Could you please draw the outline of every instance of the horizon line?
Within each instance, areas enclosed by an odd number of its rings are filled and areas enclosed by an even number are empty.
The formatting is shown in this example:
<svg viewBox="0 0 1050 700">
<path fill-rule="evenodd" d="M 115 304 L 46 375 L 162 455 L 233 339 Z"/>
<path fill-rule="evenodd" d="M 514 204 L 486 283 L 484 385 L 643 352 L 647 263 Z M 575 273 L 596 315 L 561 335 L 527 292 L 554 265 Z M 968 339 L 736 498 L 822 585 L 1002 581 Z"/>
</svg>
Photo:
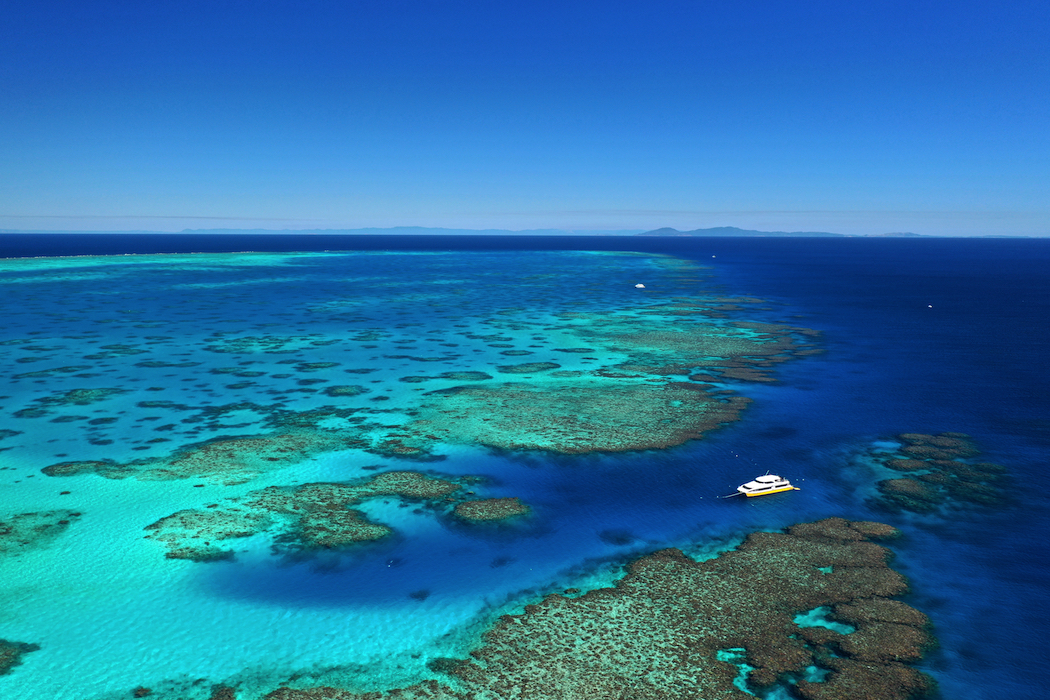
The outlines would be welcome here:
<svg viewBox="0 0 1050 700">
<path fill-rule="evenodd" d="M 294 229 L 234 228 L 184 229 L 180 231 L 139 230 L 31 229 L 0 229 L 0 235 L 61 235 L 65 234 L 86 235 L 100 234 L 117 235 L 203 235 L 211 233 L 230 235 L 340 235 L 411 235 L 396 232 L 407 230 L 431 231 L 436 237 L 447 231 L 452 233 L 444 235 L 470 235 L 475 234 L 568 237 L 636 237 L 667 229 L 676 233 L 665 236 L 653 235 L 649 237 L 705 237 L 701 235 L 690 236 L 694 232 L 728 229 L 744 232 L 744 236 L 722 236 L 727 237 L 757 237 L 897 238 L 1050 238 L 1050 234 L 974 234 L 970 235 L 924 234 L 902 231 L 875 233 L 841 233 L 822 231 L 766 231 L 729 226 L 722 226 L 692 229 L 678 229 L 671 227 L 660 227 L 653 229 L 566 229 L 551 228 L 519 229 L 486 228 L 482 229 L 415 226 Z"/>
</svg>

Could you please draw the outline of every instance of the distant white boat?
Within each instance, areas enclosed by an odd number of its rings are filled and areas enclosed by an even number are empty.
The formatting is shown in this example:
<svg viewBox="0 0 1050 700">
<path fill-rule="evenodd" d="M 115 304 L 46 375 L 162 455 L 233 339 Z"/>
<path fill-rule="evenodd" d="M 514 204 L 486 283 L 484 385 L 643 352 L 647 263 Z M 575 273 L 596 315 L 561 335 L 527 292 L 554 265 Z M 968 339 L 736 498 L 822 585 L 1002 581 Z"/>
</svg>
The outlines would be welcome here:
<svg viewBox="0 0 1050 700">
<path fill-rule="evenodd" d="M 636 283 L 635 288 L 645 288 L 645 285 L 643 284 L 637 284 Z"/>
<path fill-rule="evenodd" d="M 792 486 L 788 479 L 776 475 L 766 474 L 744 484 L 737 488 L 738 494 L 742 494 L 748 497 L 752 497 L 765 495 L 792 490 L 801 490 L 796 487 Z"/>
</svg>

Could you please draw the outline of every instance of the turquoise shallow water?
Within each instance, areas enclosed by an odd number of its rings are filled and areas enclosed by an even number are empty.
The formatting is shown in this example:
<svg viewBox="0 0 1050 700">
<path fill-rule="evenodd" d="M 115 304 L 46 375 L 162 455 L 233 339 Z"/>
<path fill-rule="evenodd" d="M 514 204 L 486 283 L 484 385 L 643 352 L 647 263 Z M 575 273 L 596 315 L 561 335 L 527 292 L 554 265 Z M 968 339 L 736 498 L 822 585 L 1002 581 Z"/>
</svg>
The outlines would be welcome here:
<svg viewBox="0 0 1050 700">
<path fill-rule="evenodd" d="M 1004 401 L 1019 364 L 988 356 L 982 369 L 965 353 L 934 366 L 912 356 L 932 343 L 912 326 L 915 341 L 893 339 L 910 317 L 820 294 L 756 254 L 692 249 L 673 255 L 541 250 L 211 254 L 27 259 L 0 261 L 3 307 L 0 433 L 0 516 L 63 509 L 81 513 L 54 539 L 0 559 L 0 637 L 41 646 L 0 681 L 0 697 L 17 699 L 125 697 L 140 684 L 161 698 L 205 698 L 212 683 L 228 682 L 250 699 L 297 673 L 303 683 L 336 683 L 358 689 L 388 689 L 430 676 L 427 660 L 466 654 L 496 614 L 519 609 L 547 591 L 606 585 L 632 555 L 676 545 L 700 557 L 737 544 L 745 532 L 833 515 L 882 519 L 906 529 L 896 565 L 914 581 L 913 604 L 931 615 L 944 646 L 925 663 L 950 696 L 969 683 L 982 698 L 1005 686 L 1025 698 L 1031 681 L 973 641 L 981 633 L 998 646 L 1022 617 L 1020 606 L 1046 604 L 1036 591 L 1043 574 L 1016 566 L 1005 574 L 985 542 L 989 531 L 1006 532 L 1009 510 L 963 510 L 950 517 L 883 514 L 868 507 L 878 475 L 867 455 L 899 432 L 960 430 L 974 435 L 989 457 L 1022 474 L 1044 449 L 1037 431 L 1018 429 L 1016 421 L 1039 413 Z M 492 383 L 523 379 L 499 368 L 526 362 L 555 362 L 560 372 L 588 373 L 623 361 L 627 351 L 563 352 L 581 344 L 588 317 L 725 294 L 761 296 L 711 321 L 758 320 L 823 329 L 826 354 L 795 358 L 772 369 L 779 383 L 729 381 L 723 385 L 755 400 L 738 421 L 673 449 L 573 455 L 439 443 L 425 462 L 355 447 L 321 450 L 256 472 L 169 479 L 44 476 L 40 469 L 62 461 L 159 459 L 203 440 L 269 434 L 279 418 L 327 406 L 356 410 L 370 436 L 394 435 L 432 391 L 463 385 L 445 372 L 484 372 Z M 397 468 L 486 479 L 472 488 L 482 497 L 519 497 L 533 508 L 529 517 L 504 524 L 466 525 L 446 512 L 389 497 L 362 505 L 369 518 L 395 529 L 393 537 L 327 556 L 275 554 L 269 534 L 238 540 L 235 560 L 207 563 L 166 559 L 161 544 L 144 538 L 146 526 L 179 510 L 205 507 L 272 485 L 354 480 Z M 803 488 L 790 496 L 741 502 L 716 498 L 768 468 L 788 474 Z M 969 669 L 990 664 L 1000 672 L 999 684 L 971 685 Z M 1014 596 L 1013 607 L 981 603 L 989 586 Z M 947 347 L 968 326 L 956 320 L 932 346 Z M 362 429 L 337 415 L 323 425 L 336 432 Z M 1034 522 L 1045 523 L 1045 503 L 1026 504 Z M 539 371 L 527 380 L 541 386 L 558 383 Z M 327 391 L 333 386 L 361 386 L 361 393 Z M 1008 535 L 995 552 L 1019 547 Z M 883 325 L 863 321 L 882 312 Z"/>
</svg>

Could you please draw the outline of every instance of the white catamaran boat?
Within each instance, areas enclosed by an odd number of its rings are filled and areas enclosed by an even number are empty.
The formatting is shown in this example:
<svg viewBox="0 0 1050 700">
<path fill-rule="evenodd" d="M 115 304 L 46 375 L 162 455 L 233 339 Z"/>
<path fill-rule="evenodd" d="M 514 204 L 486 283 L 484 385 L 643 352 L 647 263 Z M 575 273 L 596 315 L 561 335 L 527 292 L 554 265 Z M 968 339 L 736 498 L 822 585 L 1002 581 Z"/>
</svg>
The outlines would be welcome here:
<svg viewBox="0 0 1050 700">
<path fill-rule="evenodd" d="M 801 490 L 796 487 L 792 486 L 788 479 L 776 475 L 766 474 L 742 485 L 737 488 L 737 492 L 748 497 L 767 495 L 775 493 L 793 490 Z"/>
</svg>

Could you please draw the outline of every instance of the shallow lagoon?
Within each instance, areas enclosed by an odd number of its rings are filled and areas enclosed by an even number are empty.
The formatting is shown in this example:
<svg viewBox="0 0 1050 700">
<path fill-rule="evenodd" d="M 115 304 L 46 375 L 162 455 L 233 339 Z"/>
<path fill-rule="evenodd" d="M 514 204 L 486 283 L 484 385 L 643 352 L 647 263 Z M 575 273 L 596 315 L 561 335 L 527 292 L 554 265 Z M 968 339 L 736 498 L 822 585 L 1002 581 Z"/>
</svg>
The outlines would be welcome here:
<svg viewBox="0 0 1050 700">
<path fill-rule="evenodd" d="M 927 241 L 872 242 L 862 265 L 846 241 L 687 241 L 648 253 L 485 250 L 215 254 L 7 260 L 0 269 L 5 309 L 3 429 L 2 515 L 63 509 L 83 513 L 55 538 L 0 560 L 5 602 L 0 637 L 41 645 L 0 681 L 5 697 L 127 697 L 134 686 L 151 687 L 155 697 L 206 697 L 212 682 L 236 685 L 249 698 L 296 673 L 307 682 L 380 690 L 432 676 L 428 660 L 465 655 L 500 612 L 517 611 L 547 592 L 608 584 L 632 556 L 671 545 L 698 552 L 734 546 L 745 533 L 833 515 L 883 520 L 903 529 L 895 566 L 913 581 L 909 603 L 931 615 L 943 647 L 924 662 L 947 696 L 991 697 L 1008 688 L 1014 697 L 1035 697 L 1036 674 L 1015 672 L 1006 644 L 1040 632 L 1026 610 L 1045 609 L 1044 571 L 1015 556 L 1025 542 L 1006 526 L 1021 507 L 1034 524 L 1046 524 L 1045 500 L 1027 493 L 998 508 L 952 507 L 931 515 L 884 512 L 870 505 L 880 473 L 872 455 L 900 433 L 958 431 L 973 435 L 988 459 L 1004 464 L 1015 477 L 1035 467 L 1046 445 L 1044 370 L 1034 352 L 1045 340 L 1045 305 L 1032 259 L 1047 252 L 1038 242 L 983 241 L 940 250 Z M 726 375 L 727 361 L 714 350 L 689 360 L 709 390 L 752 400 L 735 421 L 707 425 L 703 439 L 641 450 L 618 413 L 629 451 L 564 454 L 471 443 L 467 406 L 447 439 L 403 432 L 425 405 L 438 412 L 450 389 L 526 382 L 535 389 L 626 383 L 643 389 L 690 376 L 654 373 L 652 344 L 667 347 L 666 331 L 704 325 L 751 338 L 762 335 L 739 322 L 785 323 L 796 347 L 760 369 L 776 383 Z M 340 553 L 277 551 L 271 534 L 241 538 L 234 560 L 207 563 L 169 559 L 143 528 L 177 511 L 228 501 L 269 486 L 358 479 L 405 468 L 447 477 L 483 476 L 471 489 L 478 498 L 518 497 L 531 508 L 529 515 L 502 523 L 466 524 L 440 505 L 374 498 L 360 507 L 368 519 L 394 528 L 394 536 Z M 201 442 L 304 429 L 302 416 L 327 405 L 342 410 L 309 420 L 310 439 L 289 456 L 173 472 L 165 459 Z M 743 502 L 715 498 L 768 468 L 790 475 L 804 490 L 786 496 Z M 639 344 L 599 329 L 620 315 L 627 326 L 661 322 L 640 372 Z M 46 476 L 42 468 L 93 459 L 131 470 L 126 474 Z M 647 419 L 696 422 L 695 411 Z M 529 375 L 503 370 L 535 362 Z M 1029 307 L 1007 303 L 1021 289 Z M 987 601 L 989 588 L 1007 602 Z"/>
</svg>

